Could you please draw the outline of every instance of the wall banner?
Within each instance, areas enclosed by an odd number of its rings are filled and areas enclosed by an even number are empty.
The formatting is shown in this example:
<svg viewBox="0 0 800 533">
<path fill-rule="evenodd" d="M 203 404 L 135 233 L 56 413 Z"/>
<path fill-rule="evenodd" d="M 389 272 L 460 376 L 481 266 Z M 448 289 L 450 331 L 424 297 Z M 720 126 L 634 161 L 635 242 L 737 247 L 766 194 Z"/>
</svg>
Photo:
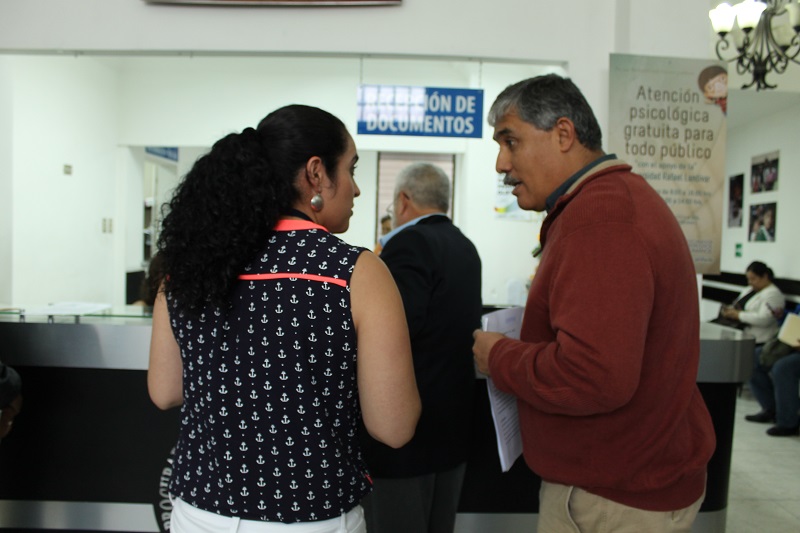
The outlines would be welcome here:
<svg viewBox="0 0 800 533">
<path fill-rule="evenodd" d="M 682 227 L 694 259 L 696 271 L 703 274 L 718 274 L 720 270 L 720 247 L 723 218 L 723 201 L 725 162 L 727 95 L 727 71 L 717 61 L 610 54 L 610 93 L 608 150 L 632 165 L 633 171 L 643 176 L 669 205 Z"/>
<path fill-rule="evenodd" d="M 358 87 L 357 102 L 357 133 L 362 134 L 449 137 L 482 138 L 483 110 L 483 89 L 468 89 L 383 85 L 362 85 Z"/>
</svg>

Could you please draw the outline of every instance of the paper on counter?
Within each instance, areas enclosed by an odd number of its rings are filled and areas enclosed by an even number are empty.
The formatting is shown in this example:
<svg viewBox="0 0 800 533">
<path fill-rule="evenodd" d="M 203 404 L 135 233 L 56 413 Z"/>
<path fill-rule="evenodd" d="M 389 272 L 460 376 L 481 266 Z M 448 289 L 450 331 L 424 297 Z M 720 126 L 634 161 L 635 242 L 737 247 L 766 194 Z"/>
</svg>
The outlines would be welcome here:
<svg viewBox="0 0 800 533">
<path fill-rule="evenodd" d="M 516 399 L 513 395 L 498 390 L 492 382 L 490 377 L 487 377 L 487 387 L 490 406 L 496 432 L 498 450 L 502 471 L 507 472 L 522 453 L 522 445 Z M 524 312 L 524 307 L 515 307 L 496 311 L 482 316 L 482 330 L 487 331 L 498 332 L 510 338 L 519 339 L 522 320 Z"/>
</svg>

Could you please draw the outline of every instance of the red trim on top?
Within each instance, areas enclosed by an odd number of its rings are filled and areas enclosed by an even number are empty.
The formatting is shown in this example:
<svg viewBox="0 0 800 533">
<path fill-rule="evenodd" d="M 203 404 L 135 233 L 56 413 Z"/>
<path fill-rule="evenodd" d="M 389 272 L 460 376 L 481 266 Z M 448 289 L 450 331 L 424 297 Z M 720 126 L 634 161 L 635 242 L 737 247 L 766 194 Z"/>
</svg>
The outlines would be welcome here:
<svg viewBox="0 0 800 533">
<path fill-rule="evenodd" d="M 277 279 L 296 278 L 330 283 L 347 288 L 347 281 L 339 278 L 315 275 L 311 274 L 293 273 L 264 273 L 262 274 L 243 274 L 238 276 L 238 279 L 243 280 L 266 280 Z"/>
<path fill-rule="evenodd" d="M 295 219 L 280 219 L 274 228 L 275 231 L 291 231 L 300 230 L 319 229 L 327 232 L 328 231 L 325 227 L 315 223 L 303 220 Z"/>
</svg>

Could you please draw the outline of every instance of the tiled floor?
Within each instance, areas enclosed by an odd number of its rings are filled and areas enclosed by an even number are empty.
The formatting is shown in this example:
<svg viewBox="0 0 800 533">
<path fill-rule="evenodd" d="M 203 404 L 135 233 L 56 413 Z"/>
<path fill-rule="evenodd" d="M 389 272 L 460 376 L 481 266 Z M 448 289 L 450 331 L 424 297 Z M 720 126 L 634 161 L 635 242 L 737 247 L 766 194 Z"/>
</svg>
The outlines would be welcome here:
<svg viewBox="0 0 800 533">
<path fill-rule="evenodd" d="M 757 402 L 745 391 L 737 401 L 728 503 L 726 533 L 800 533 L 800 437 L 769 437 L 765 432 L 772 425 L 751 423 L 744 420 L 744 415 L 755 413 L 760 410 Z"/>
</svg>

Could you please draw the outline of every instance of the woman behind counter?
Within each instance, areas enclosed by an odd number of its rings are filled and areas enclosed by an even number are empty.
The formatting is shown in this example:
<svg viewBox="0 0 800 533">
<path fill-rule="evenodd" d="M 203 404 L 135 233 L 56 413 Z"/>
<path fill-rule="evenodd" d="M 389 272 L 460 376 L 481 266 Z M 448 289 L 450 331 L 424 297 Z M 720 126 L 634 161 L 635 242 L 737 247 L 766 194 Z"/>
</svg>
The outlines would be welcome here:
<svg viewBox="0 0 800 533">
<path fill-rule="evenodd" d="M 223 137 L 193 166 L 171 200 L 158 243 L 166 280 L 154 306 L 148 386 L 153 403 L 163 409 L 181 405 L 181 423 L 169 493 L 174 497 L 171 527 L 173 532 L 260 531 L 362 532 L 366 530 L 359 502 L 372 488 L 356 435 L 361 417 L 371 436 L 392 447 L 400 447 L 412 437 L 420 410 L 402 301 L 390 273 L 373 253 L 347 244 L 332 234 L 346 231 L 359 190 L 353 176 L 358 155 L 352 139 L 341 120 L 318 108 L 292 104 L 268 115 L 256 128 Z"/>
</svg>

